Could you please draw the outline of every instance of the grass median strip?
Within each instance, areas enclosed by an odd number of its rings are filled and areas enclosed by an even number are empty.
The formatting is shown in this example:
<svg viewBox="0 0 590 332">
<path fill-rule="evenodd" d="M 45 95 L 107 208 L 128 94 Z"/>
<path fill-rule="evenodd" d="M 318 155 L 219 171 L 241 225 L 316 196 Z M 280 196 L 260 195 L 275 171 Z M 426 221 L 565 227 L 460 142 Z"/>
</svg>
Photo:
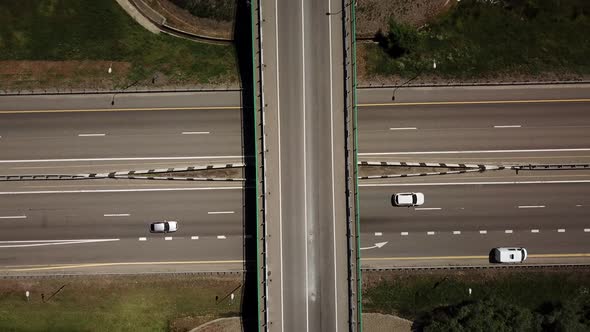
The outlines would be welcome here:
<svg viewBox="0 0 590 332">
<path fill-rule="evenodd" d="M 165 275 L 167 276 L 113 276 L 58 278 L 31 278 L 19 280 L 3 280 L 0 284 L 0 330 L 5 331 L 177 331 L 186 331 L 208 321 L 218 318 L 239 315 L 241 277 L 222 277 L 210 278 L 194 276 Z M 30 297 L 27 302 L 25 291 L 29 291 Z M 231 300 L 230 295 L 233 291 L 235 298 Z"/>
</svg>

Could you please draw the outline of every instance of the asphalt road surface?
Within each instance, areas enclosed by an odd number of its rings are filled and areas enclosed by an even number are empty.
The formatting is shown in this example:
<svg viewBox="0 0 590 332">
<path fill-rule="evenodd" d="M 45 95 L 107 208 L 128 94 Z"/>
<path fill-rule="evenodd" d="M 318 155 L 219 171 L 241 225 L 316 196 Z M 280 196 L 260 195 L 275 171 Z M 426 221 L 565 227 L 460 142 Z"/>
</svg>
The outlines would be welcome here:
<svg viewBox="0 0 590 332">
<path fill-rule="evenodd" d="M 239 211 L 241 204 L 241 189 L 203 190 L 199 188 L 235 187 L 240 184 L 130 181 L 100 181 L 35 182 L 0 183 L 0 217 L 28 216 L 24 218 L 1 218 L 2 241 L 71 240 L 106 238 L 120 240 L 103 243 L 70 243 L 0 249 L 0 262 L 5 270 L 18 265 L 36 265 L 31 272 L 104 271 L 147 271 L 240 269 L 242 256 Z M 590 177 L 587 171 L 554 172 L 492 172 L 448 176 L 370 181 L 361 183 L 362 247 L 365 266 L 487 264 L 485 256 L 491 247 L 498 245 L 526 245 L 531 253 L 530 263 L 547 262 L 584 262 L 590 252 L 584 219 L 588 214 L 587 190 Z M 118 95 L 114 106 L 121 110 L 105 112 L 84 112 L 88 109 L 110 108 L 111 96 L 0 97 L 0 174 L 79 173 L 234 162 L 241 160 L 241 131 L 239 123 L 239 92 L 222 93 L 178 95 Z M 360 103 L 381 104 L 359 107 L 361 160 L 375 160 L 500 163 L 504 164 L 574 162 L 582 163 L 590 161 L 588 129 L 588 85 L 525 88 L 517 87 L 399 89 L 396 95 L 397 106 L 391 105 L 390 90 L 359 90 Z M 178 207 L 179 211 L 166 210 L 181 222 L 182 229 L 169 240 L 146 234 L 146 225 L 153 218 L 167 218 L 167 213 L 150 215 L 166 206 Z M 442 208 L 437 210 L 396 209 L 387 204 L 392 193 L 398 191 L 423 191 L 426 195 L 426 208 Z M 237 212 L 232 215 L 209 216 L 210 207 L 222 208 L 226 203 Z M 52 264 L 80 264 L 99 263 L 105 265 L 38 270 Z M 59 237 L 43 226 L 43 219 L 64 230 L 68 237 Z M 457 102 L 539 100 L 546 102 L 492 103 L 485 104 Z M 130 189 L 149 190 L 141 193 L 148 201 L 143 204 Z M 290 166 L 298 173 L 304 168 L 300 160 Z M 288 128 L 301 131 L 303 124 L 292 122 Z M 182 134 L 182 131 L 209 131 L 209 134 Z M 289 180 L 294 189 L 303 186 L 302 181 Z M 111 265 L 118 262 L 146 263 L 142 265 Z M 403 103 L 436 102 L 430 105 L 403 105 Z M 105 136 L 77 136 L 84 133 L 105 133 Z M 518 209 L 518 205 L 545 205 L 541 207 Z M 381 248 L 368 249 L 378 242 L 388 242 Z M 30 113 L 53 108 L 53 113 Z M 104 214 L 131 214 L 107 218 Z M 121 143 L 125 138 L 133 139 L 133 144 Z M 89 226 L 93 220 L 98 225 L 94 230 Z M 418 129 L 390 130 L 412 126 Z M 178 264 L 150 264 L 164 261 Z M 291 136 L 293 140 L 301 139 L 300 134 Z M 125 112 L 124 107 L 139 109 Z M 555 99 L 578 100 L 564 102 Z"/>
<path fill-rule="evenodd" d="M 279 2 L 271 0 L 262 2 L 262 37 L 264 69 L 262 75 L 265 108 L 264 127 L 266 150 L 265 173 L 266 181 L 267 261 L 268 286 L 267 295 L 268 318 L 274 331 L 335 331 L 348 329 L 348 298 L 341 294 L 348 294 L 348 271 L 347 252 L 344 142 L 343 45 L 341 16 L 325 15 L 340 10 L 341 3 L 327 4 L 308 0 Z"/>
</svg>

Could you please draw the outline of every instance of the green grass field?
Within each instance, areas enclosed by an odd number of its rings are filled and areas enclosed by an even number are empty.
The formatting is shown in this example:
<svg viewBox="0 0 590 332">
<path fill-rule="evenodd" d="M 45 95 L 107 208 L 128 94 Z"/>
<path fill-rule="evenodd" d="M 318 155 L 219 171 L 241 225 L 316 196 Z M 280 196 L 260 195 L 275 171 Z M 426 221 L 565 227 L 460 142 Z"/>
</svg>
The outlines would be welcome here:
<svg viewBox="0 0 590 332">
<path fill-rule="evenodd" d="M 555 74 L 586 75 L 590 73 L 590 0 L 502 0 L 494 4 L 485 1 L 463 0 L 429 25 L 418 29 L 393 23 L 391 31 L 393 35 L 386 32 L 381 46 L 373 45 L 367 46 L 365 59 L 369 76 L 390 75 L 399 75 L 403 77 L 411 77 L 419 73 L 453 79 L 492 78 L 507 76 L 538 76 L 550 73 Z M 432 67 L 433 59 L 437 61 L 436 71 Z"/>
<path fill-rule="evenodd" d="M 240 290 L 236 290 L 236 298 L 232 304 L 228 299 L 216 303 L 215 296 L 223 297 L 240 285 L 241 278 L 223 279 L 169 275 L 171 276 L 85 277 L 47 279 L 46 278 L 13 280 L 7 279 L 0 281 L 0 331 L 53 331 L 58 332 L 81 331 L 181 331 L 193 328 L 205 322 L 221 317 L 239 316 L 240 302 Z M 59 293 L 49 300 L 50 295 L 64 285 L 65 286 Z M 25 300 L 25 290 L 30 290 L 30 302 Z M 45 303 L 41 299 L 41 293 L 45 294 Z"/>
<path fill-rule="evenodd" d="M 393 314 L 397 314 L 404 318 L 413 319 L 438 307 L 453 305 L 464 301 L 491 298 L 497 299 L 533 310 L 539 308 L 542 304 L 553 301 L 557 302 L 572 299 L 580 295 L 588 297 L 590 289 L 590 271 L 584 270 L 541 271 L 537 270 L 513 271 L 498 270 L 484 271 L 450 272 L 440 272 L 394 273 L 383 275 L 380 281 L 373 282 L 364 291 L 363 298 L 364 302 L 363 310 L 367 312 L 377 312 Z M 377 280 L 379 273 L 363 273 L 363 278 Z M 468 294 L 468 288 L 472 288 L 472 296 Z"/>
<path fill-rule="evenodd" d="M 137 23 L 113 0 L 88 1 L 72 0 L 21 0 L 21 1 L 0 1 L 0 62 L 12 60 L 21 61 L 78 61 L 75 69 L 66 69 L 66 66 L 54 68 L 52 76 L 39 78 L 39 80 L 55 81 L 66 80 L 71 82 L 93 80 L 108 80 L 119 75 L 117 84 L 124 86 L 136 81 L 147 80 L 151 83 L 151 78 L 156 74 L 161 81 L 171 84 L 204 84 L 237 81 L 236 55 L 233 46 L 214 45 L 194 42 L 161 34 L 155 35 L 146 30 Z M 16 76 L 24 73 L 11 73 L 9 69 L 0 70 L 0 79 L 19 80 Z M 110 62 L 114 62 L 113 73 L 109 75 L 107 71 Z M 98 62 L 100 68 L 95 68 Z M 35 80 L 35 76 L 28 79 Z"/>
</svg>

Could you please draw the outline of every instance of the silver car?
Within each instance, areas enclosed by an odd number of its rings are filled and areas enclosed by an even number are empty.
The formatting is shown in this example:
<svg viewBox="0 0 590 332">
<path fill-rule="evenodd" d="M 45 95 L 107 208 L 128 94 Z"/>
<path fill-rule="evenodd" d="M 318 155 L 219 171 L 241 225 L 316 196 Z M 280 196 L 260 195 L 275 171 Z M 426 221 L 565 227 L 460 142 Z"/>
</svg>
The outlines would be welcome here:
<svg viewBox="0 0 590 332">
<path fill-rule="evenodd" d="M 155 222 L 150 224 L 150 232 L 153 233 L 167 233 L 176 232 L 178 229 L 178 222 L 176 221 L 162 221 L 158 222 Z"/>
</svg>

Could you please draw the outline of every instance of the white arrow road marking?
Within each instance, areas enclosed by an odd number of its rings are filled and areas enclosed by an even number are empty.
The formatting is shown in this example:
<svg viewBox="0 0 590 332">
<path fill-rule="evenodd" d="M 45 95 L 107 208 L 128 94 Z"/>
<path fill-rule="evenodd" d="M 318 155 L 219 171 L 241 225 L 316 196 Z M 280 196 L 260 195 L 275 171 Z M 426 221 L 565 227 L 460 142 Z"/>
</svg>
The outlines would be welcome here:
<svg viewBox="0 0 590 332">
<path fill-rule="evenodd" d="M 365 250 L 377 248 L 381 248 L 389 242 L 381 242 L 379 243 L 375 243 L 374 246 L 368 247 L 360 248 L 360 250 Z"/>
<path fill-rule="evenodd" d="M 54 245 L 77 244 L 83 244 L 94 243 L 107 242 L 118 241 L 121 239 L 89 239 L 67 240 L 33 240 L 11 241 L 0 241 L 0 248 L 7 248 L 30 247 L 45 246 Z"/>
</svg>

